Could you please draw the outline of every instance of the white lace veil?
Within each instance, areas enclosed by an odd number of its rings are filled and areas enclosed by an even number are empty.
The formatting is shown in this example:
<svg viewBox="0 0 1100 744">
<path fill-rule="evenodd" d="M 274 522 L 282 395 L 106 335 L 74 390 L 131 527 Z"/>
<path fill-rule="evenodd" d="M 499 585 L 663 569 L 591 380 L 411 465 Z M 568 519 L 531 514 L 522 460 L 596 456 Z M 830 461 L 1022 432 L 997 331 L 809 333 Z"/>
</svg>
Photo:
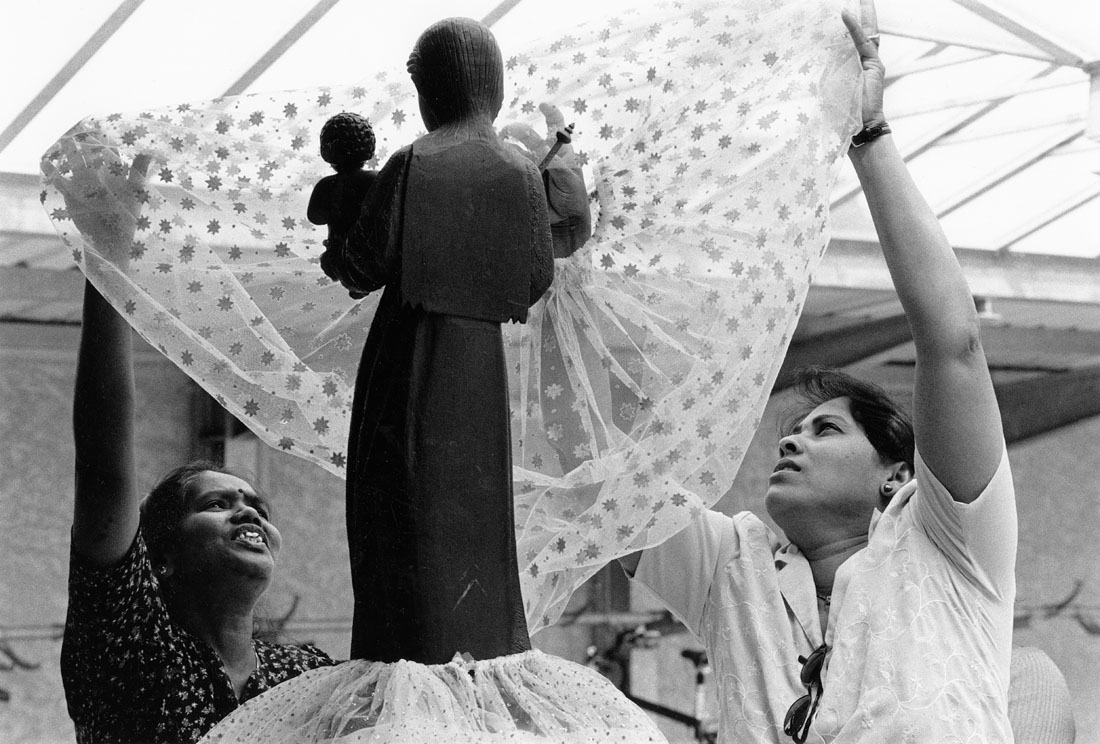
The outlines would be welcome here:
<svg viewBox="0 0 1100 744">
<path fill-rule="evenodd" d="M 497 125 L 522 121 L 541 128 L 538 103 L 552 101 L 576 127 L 575 142 L 593 192 L 594 235 L 580 253 L 557 262 L 554 286 L 533 309 L 528 324 L 505 327 L 512 393 L 517 541 L 528 622 L 533 631 L 555 621 L 574 589 L 612 558 L 662 541 L 728 490 L 757 422 L 798 317 L 813 269 L 828 241 L 828 198 L 849 136 L 859 126 L 859 64 L 840 17 L 841 2 L 739 0 L 678 3 L 584 27 L 525 51 L 504 49 L 507 97 Z M 137 330 L 269 444 L 343 476 L 352 389 L 358 357 L 380 293 L 355 302 L 318 269 L 323 231 L 305 221 L 306 204 L 314 183 L 330 172 L 318 153 L 319 129 L 328 117 L 345 109 L 369 117 L 379 142 L 375 166 L 422 131 L 413 86 L 397 59 L 394 70 L 352 87 L 251 95 L 85 119 L 48 151 L 43 202 L 83 271 Z M 100 187 L 90 196 L 110 206 L 120 167 L 140 152 L 152 157 L 135 239 L 125 260 L 102 253 L 75 229 L 52 179 L 67 176 L 72 156 L 101 169 Z"/>
</svg>

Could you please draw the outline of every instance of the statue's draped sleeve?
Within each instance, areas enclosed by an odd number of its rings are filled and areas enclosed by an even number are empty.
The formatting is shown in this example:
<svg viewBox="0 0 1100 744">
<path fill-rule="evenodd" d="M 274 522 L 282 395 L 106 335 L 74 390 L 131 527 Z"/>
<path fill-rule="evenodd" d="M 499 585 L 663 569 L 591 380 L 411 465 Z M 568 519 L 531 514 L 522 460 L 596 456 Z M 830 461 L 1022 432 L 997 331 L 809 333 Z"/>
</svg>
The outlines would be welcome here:
<svg viewBox="0 0 1100 744">
<path fill-rule="evenodd" d="M 337 269 L 341 282 L 354 292 L 371 292 L 401 276 L 404 302 L 435 312 L 496 321 L 525 320 L 527 309 L 545 293 L 553 278 L 553 251 L 548 210 L 542 179 L 533 165 L 496 147 L 475 144 L 444 150 L 405 148 L 394 154 L 380 173 L 356 224 L 339 240 Z M 438 173 L 471 173 L 467 178 L 450 178 L 441 184 Z M 467 168 L 467 161 L 476 161 L 477 167 Z"/>
<path fill-rule="evenodd" d="M 541 173 L 548 205 L 554 254 L 554 258 L 566 258 L 571 256 L 585 244 L 592 235 L 592 225 L 586 185 L 582 169 L 577 168 L 549 168 Z"/>
</svg>

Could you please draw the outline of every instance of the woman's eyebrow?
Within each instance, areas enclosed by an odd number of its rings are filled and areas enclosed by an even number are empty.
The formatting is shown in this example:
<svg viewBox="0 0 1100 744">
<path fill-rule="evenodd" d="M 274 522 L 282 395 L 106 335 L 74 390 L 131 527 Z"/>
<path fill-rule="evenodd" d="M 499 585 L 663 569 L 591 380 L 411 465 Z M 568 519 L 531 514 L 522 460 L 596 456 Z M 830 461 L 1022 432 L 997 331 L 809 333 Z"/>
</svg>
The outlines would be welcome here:
<svg viewBox="0 0 1100 744">
<path fill-rule="evenodd" d="M 244 494 L 244 502 L 250 506 L 259 507 L 270 512 L 271 506 L 268 500 L 264 497 L 258 494 Z"/>
<path fill-rule="evenodd" d="M 193 498 L 196 500 L 213 497 L 219 497 L 240 498 L 251 505 L 255 503 L 260 503 L 267 507 L 267 502 L 263 497 L 253 493 L 248 493 L 238 488 L 226 487 L 224 488 L 215 488 L 195 493 Z"/>
<path fill-rule="evenodd" d="M 845 418 L 839 414 L 833 413 L 823 413 L 815 416 L 809 421 L 809 426 L 812 430 L 824 422 L 833 421 L 845 423 Z M 792 426 L 787 429 L 783 436 L 788 436 L 800 433 L 803 429 L 803 423 L 801 422 Z"/>
</svg>

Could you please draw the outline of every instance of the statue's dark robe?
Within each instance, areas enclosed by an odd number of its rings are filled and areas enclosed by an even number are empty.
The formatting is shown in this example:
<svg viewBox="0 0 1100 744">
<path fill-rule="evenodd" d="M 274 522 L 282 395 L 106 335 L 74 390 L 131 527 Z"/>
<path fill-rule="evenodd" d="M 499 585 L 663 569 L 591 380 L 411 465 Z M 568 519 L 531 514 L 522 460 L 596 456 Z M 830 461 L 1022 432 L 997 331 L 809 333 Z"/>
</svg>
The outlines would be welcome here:
<svg viewBox="0 0 1100 744">
<path fill-rule="evenodd" d="M 383 168 L 359 220 L 344 246 L 342 281 L 365 292 L 385 286 L 363 353 L 356 382 L 349 443 L 347 523 L 355 604 L 351 657 L 390 662 L 403 659 L 432 664 L 449 662 L 457 652 L 485 659 L 530 649 L 518 578 L 513 519 L 509 400 L 501 322 L 525 320 L 527 309 L 550 287 L 554 258 L 543 182 L 534 166 L 493 141 L 473 140 L 443 148 L 429 135 L 395 154 Z"/>
</svg>

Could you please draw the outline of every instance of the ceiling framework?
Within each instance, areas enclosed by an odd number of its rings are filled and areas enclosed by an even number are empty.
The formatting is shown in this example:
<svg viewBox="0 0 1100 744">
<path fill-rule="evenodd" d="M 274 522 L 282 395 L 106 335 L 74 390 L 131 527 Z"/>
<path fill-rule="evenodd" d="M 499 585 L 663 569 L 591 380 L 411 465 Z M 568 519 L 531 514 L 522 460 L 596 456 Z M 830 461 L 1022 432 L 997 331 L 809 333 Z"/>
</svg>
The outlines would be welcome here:
<svg viewBox="0 0 1100 744">
<path fill-rule="evenodd" d="M 1073 126 L 1057 132 L 1034 147 L 1004 160 L 996 169 L 986 174 L 967 187 L 943 200 L 936 214 L 939 219 L 951 213 L 977 198 L 1056 151 L 1078 140 L 1083 134 L 1081 127 Z"/>
<path fill-rule="evenodd" d="M 268 69 L 307 32 L 331 10 L 339 0 L 320 0 L 317 4 L 297 23 L 271 47 L 234 83 L 222 95 L 227 97 L 239 95 L 247 91 L 260 77 Z"/>
<path fill-rule="evenodd" d="M 1098 182 L 1085 186 L 1065 200 L 1055 205 L 1046 211 L 1035 215 L 1030 219 L 996 240 L 997 250 L 1001 252 L 1007 252 L 1017 243 L 1063 217 L 1092 202 L 1100 195 L 1100 179 Z"/>
<path fill-rule="evenodd" d="M 1054 41 L 1047 35 L 1039 32 L 1020 19 L 1016 15 L 982 0 L 954 0 L 957 4 L 1016 36 L 1030 45 L 1048 54 L 1054 62 L 1066 66 L 1083 67 L 1085 63 L 1082 57 L 1062 44 Z"/>
<path fill-rule="evenodd" d="M 913 172 L 932 179 L 922 187 L 949 234 L 974 293 L 983 300 L 983 334 L 1010 442 L 1100 413 L 1100 228 L 1100 48 L 1076 48 L 1084 34 L 1053 11 L 1038 24 L 1023 16 L 1030 8 L 1024 0 L 929 0 L 925 18 L 915 19 L 910 0 L 878 0 L 887 70 L 887 103 L 900 151 Z M 899 389 L 911 384 L 912 345 L 857 182 L 847 169 L 832 198 L 833 241 L 818 271 L 780 377 L 805 364 L 848 366 Z M 30 165 L 17 172 L 0 172 L 0 323 L 64 325 L 79 322 L 82 280 L 40 206 L 38 176 Z M 57 61 L 58 71 L 0 115 L 0 166 L 63 94 L 77 75 L 89 76 L 97 58 L 126 35 L 118 33 L 159 8 L 159 0 L 123 0 L 92 23 L 72 53 Z M 301 6 L 282 28 L 265 28 L 264 37 L 276 40 L 249 59 L 222 64 L 235 72 L 208 96 L 243 94 L 272 81 L 298 48 L 370 5 L 327 0 L 298 0 Z M 462 11 L 498 29 L 514 22 L 536 27 L 564 25 L 573 12 L 532 0 L 482 1 L 475 11 Z M 1003 60 L 1009 72 L 995 79 L 953 85 Z M 929 23 L 946 9 L 971 22 L 966 29 L 954 22 Z M 980 222 L 980 230 L 952 233 L 955 226 Z M 982 148 L 993 156 L 963 159 Z M 475 0 L 454 0 L 453 5 L 475 7 Z M 1075 163 L 1085 172 L 1065 176 Z M 379 25 L 375 9 L 368 24 Z M 29 28 L 22 36 L 42 36 Z M 1090 35 L 1100 41 L 1100 27 Z"/>
<path fill-rule="evenodd" d="M 1014 86 L 1011 91 L 1005 91 L 999 95 L 988 95 L 984 93 L 979 98 L 965 101 L 956 99 L 937 104 L 938 108 L 960 108 L 965 109 L 954 117 L 943 122 L 937 127 L 923 133 L 908 145 L 901 148 L 902 158 L 908 162 L 912 160 L 991 113 L 1025 89 L 1019 86 Z M 835 208 L 858 196 L 862 191 L 856 183 L 834 197 L 831 206 Z M 922 108 L 917 108 L 892 114 L 891 118 L 896 121 L 928 111 L 928 104 L 924 104 Z M 1059 68 L 1055 65 L 1050 65 L 1032 78 L 1037 79 L 1047 76 Z M 981 104 L 975 111 L 966 110 L 966 106 Z M 1002 181 L 993 180 L 991 187 Z M 1019 173 L 1023 167 L 1014 172 Z"/>
<path fill-rule="evenodd" d="M 4 150 L 19 134 L 72 79 L 125 23 L 144 0 L 124 0 L 121 4 L 77 51 L 54 77 L 41 90 L 0 134 L 0 151 Z"/>
</svg>

